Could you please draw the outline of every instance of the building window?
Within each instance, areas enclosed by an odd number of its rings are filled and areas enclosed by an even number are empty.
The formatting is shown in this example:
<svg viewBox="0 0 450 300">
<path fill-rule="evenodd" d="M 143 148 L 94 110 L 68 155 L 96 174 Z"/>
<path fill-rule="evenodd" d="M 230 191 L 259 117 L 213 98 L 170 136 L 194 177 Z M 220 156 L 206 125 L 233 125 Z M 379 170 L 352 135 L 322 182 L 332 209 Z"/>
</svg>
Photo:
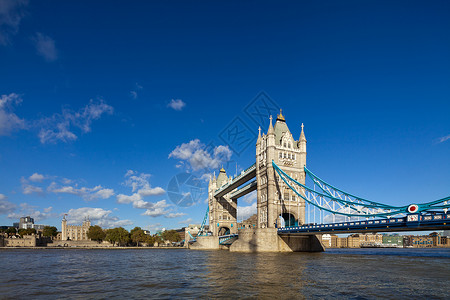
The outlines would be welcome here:
<svg viewBox="0 0 450 300">
<path fill-rule="evenodd" d="M 283 156 L 281 152 L 279 154 L 279 158 L 283 158 Z"/>
</svg>

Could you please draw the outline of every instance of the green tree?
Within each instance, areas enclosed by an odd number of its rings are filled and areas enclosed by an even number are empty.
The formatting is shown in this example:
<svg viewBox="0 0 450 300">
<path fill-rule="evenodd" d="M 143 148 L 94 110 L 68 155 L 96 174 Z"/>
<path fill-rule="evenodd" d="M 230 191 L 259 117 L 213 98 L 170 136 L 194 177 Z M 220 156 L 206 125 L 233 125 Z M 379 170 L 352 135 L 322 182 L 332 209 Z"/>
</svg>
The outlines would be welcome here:
<svg viewBox="0 0 450 300">
<path fill-rule="evenodd" d="M 139 243 L 144 242 L 146 241 L 147 237 L 144 232 L 140 227 L 136 227 L 130 231 L 131 240 L 139 247 Z"/>
<path fill-rule="evenodd" d="M 181 238 L 177 231 L 173 230 L 166 230 L 161 234 L 163 239 L 172 242 L 177 242 L 181 241 Z"/>
<path fill-rule="evenodd" d="M 156 243 L 161 244 L 163 241 L 163 239 L 160 235 L 156 234 L 153 236 L 153 243 Z"/>
<path fill-rule="evenodd" d="M 58 232 L 56 227 L 52 226 L 45 226 L 43 230 L 43 236 L 48 237 L 56 237 Z"/>
<path fill-rule="evenodd" d="M 108 241 L 114 245 L 117 241 L 116 235 L 114 229 L 107 229 L 105 233 L 106 233 L 105 240 Z"/>
<path fill-rule="evenodd" d="M 147 245 L 148 246 L 153 246 L 156 240 L 154 236 L 148 235 L 147 234 L 145 242 Z"/>
<path fill-rule="evenodd" d="M 106 240 L 114 244 L 116 243 L 121 246 L 123 245 L 127 245 L 127 244 L 130 240 L 130 236 L 129 232 L 125 229 L 121 227 L 117 228 L 115 228 L 107 230 L 106 235 Z"/>
<path fill-rule="evenodd" d="M 90 239 L 98 242 L 99 243 L 100 243 L 105 239 L 106 235 L 105 231 L 99 226 L 97 225 L 93 226 L 90 226 L 89 230 L 87 234 L 88 238 L 90 238 Z"/>
<path fill-rule="evenodd" d="M 18 232 L 17 231 L 15 227 L 9 227 L 6 231 L 7 234 L 10 235 L 14 235 Z"/>
<path fill-rule="evenodd" d="M 23 229 L 24 228 L 21 229 L 20 228 L 18 232 L 21 237 L 23 237 L 25 235 L 35 234 L 36 232 L 37 231 L 33 228 Z"/>
</svg>

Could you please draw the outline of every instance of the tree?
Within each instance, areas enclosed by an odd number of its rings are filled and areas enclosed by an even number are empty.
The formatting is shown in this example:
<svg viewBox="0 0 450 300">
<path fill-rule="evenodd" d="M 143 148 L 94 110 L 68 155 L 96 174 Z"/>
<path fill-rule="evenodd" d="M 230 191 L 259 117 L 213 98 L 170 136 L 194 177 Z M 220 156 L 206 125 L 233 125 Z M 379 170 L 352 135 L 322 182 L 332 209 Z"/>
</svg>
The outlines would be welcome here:
<svg viewBox="0 0 450 300">
<path fill-rule="evenodd" d="M 37 231 L 33 228 L 23 229 L 24 228 L 21 229 L 20 228 L 18 232 L 21 237 L 23 237 L 25 235 L 35 234 L 36 232 Z"/>
<path fill-rule="evenodd" d="M 56 237 L 58 232 L 56 227 L 52 226 L 45 226 L 43 230 L 43 236 L 48 237 Z"/>
<path fill-rule="evenodd" d="M 113 247 L 117 241 L 116 235 L 114 229 L 107 229 L 105 233 L 106 233 L 105 240 L 106 240 L 113 244 Z"/>
<path fill-rule="evenodd" d="M 129 232 L 125 229 L 121 227 L 117 228 L 115 228 L 107 230 L 106 235 L 106 240 L 114 244 L 117 243 L 120 245 L 126 245 L 130 240 L 130 236 Z"/>
<path fill-rule="evenodd" d="M 17 231 L 15 227 L 9 227 L 6 231 L 7 234 L 10 235 L 14 235 L 18 232 Z"/>
<path fill-rule="evenodd" d="M 177 231 L 173 230 L 167 230 L 162 233 L 162 238 L 171 242 L 177 242 L 181 241 L 181 238 Z"/>
<path fill-rule="evenodd" d="M 147 237 L 143 230 L 139 227 L 136 227 L 130 231 L 131 239 L 139 248 L 139 242 L 145 242 L 147 238 Z"/>
<path fill-rule="evenodd" d="M 153 246 L 156 240 L 154 236 L 148 235 L 147 234 L 145 242 L 147 245 L 148 246 Z"/>
<path fill-rule="evenodd" d="M 97 225 L 93 226 L 90 226 L 89 230 L 87 234 L 88 238 L 90 238 L 90 239 L 98 242 L 99 243 L 100 243 L 105 239 L 106 235 L 105 231 L 99 226 Z"/>
</svg>

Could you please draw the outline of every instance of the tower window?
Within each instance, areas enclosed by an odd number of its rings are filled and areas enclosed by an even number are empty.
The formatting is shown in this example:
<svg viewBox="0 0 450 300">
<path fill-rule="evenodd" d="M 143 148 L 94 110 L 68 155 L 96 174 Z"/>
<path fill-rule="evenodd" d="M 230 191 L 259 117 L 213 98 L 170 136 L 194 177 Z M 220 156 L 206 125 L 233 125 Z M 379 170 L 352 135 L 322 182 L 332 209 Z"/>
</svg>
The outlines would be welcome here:
<svg viewBox="0 0 450 300">
<path fill-rule="evenodd" d="M 281 152 L 279 154 L 279 158 L 283 158 L 283 156 Z"/>
</svg>

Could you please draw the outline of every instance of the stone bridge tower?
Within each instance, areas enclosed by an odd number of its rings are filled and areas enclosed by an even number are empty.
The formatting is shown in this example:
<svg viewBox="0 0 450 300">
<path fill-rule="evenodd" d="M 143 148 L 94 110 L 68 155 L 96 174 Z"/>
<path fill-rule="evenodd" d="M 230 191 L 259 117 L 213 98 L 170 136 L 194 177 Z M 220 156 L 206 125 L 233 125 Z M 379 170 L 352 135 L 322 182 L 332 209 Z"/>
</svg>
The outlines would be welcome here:
<svg viewBox="0 0 450 300">
<path fill-rule="evenodd" d="M 256 147 L 256 167 L 258 228 L 271 228 L 291 225 L 304 224 L 305 220 L 305 201 L 288 188 L 279 177 L 272 165 L 272 160 L 284 171 L 299 182 L 305 185 L 305 174 L 304 167 L 306 164 L 306 140 L 302 124 L 301 134 L 299 140 L 295 140 L 288 128 L 285 118 L 280 109 L 280 114 L 278 115 L 274 127 L 272 124 L 272 117 L 270 117 L 270 123 L 267 134 L 261 134 L 261 128 L 259 131 Z"/>
<path fill-rule="evenodd" d="M 232 177 L 228 177 L 224 168 L 222 167 L 216 179 L 215 175 L 211 179 L 208 186 L 208 198 L 210 211 L 209 212 L 209 231 L 211 231 L 214 236 L 237 233 L 237 199 L 231 199 L 230 194 L 228 193 L 219 197 L 214 197 L 214 192 L 222 186 L 232 181 Z"/>
</svg>

